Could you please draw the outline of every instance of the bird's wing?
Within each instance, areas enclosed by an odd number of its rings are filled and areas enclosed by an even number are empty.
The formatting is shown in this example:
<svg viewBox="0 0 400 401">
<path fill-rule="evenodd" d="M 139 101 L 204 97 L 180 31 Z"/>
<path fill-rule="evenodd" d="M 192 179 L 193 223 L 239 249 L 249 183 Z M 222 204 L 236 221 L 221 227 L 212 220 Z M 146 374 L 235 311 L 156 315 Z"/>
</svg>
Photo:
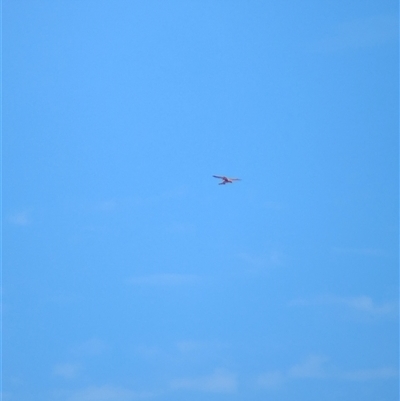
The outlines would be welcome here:
<svg viewBox="0 0 400 401">
<path fill-rule="evenodd" d="M 224 179 L 227 178 L 223 176 L 213 175 L 214 178 Z"/>
</svg>

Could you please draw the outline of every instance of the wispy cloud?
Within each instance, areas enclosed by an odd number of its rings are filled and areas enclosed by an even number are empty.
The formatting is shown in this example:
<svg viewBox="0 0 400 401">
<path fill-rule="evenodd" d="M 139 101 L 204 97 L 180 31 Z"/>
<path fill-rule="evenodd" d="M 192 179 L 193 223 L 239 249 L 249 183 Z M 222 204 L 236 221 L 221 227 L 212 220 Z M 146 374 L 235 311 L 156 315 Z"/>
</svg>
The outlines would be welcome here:
<svg viewBox="0 0 400 401">
<path fill-rule="evenodd" d="M 96 211 L 97 211 L 107 212 L 115 210 L 117 206 L 117 204 L 116 200 L 111 199 L 109 200 L 104 200 L 97 203 L 96 203 L 94 207 Z"/>
<path fill-rule="evenodd" d="M 378 305 L 372 301 L 371 297 L 361 296 L 362 297 L 350 298 L 333 298 L 332 301 L 333 302 L 344 305 L 352 309 L 375 315 L 383 315 L 391 313 L 394 309 L 395 306 L 394 303 L 388 303 L 388 302 Z"/>
<path fill-rule="evenodd" d="M 128 279 L 128 283 L 134 285 L 160 286 L 175 286 L 182 285 L 193 284 L 199 281 L 199 277 L 195 275 L 187 274 L 166 274 L 155 274 L 142 276 L 138 276 L 132 277 Z"/>
<path fill-rule="evenodd" d="M 158 348 L 153 346 L 149 346 L 141 345 L 143 346 L 139 346 L 135 347 L 135 352 L 141 357 L 147 359 L 153 359 L 162 355 L 162 351 Z"/>
<path fill-rule="evenodd" d="M 223 370 L 216 370 L 212 375 L 207 376 L 192 378 L 188 378 L 178 379 L 171 382 L 171 388 L 177 390 L 185 390 L 205 392 L 212 393 L 234 393 L 237 389 L 237 382 L 236 377 L 234 374 L 227 372 Z"/>
<path fill-rule="evenodd" d="M 244 252 L 237 255 L 242 261 L 256 269 L 263 268 L 272 268 L 280 266 L 284 263 L 284 256 L 282 252 L 275 250 L 273 250 L 265 254 L 255 254 Z"/>
<path fill-rule="evenodd" d="M 62 363 L 54 366 L 53 371 L 53 375 L 61 377 L 65 379 L 73 379 L 77 377 L 81 369 L 80 365 L 76 364 L 68 363 Z"/>
<path fill-rule="evenodd" d="M 343 23 L 337 26 L 335 30 L 331 35 L 316 42 L 313 47 L 315 51 L 332 52 L 350 49 L 358 49 L 379 46 L 391 41 L 396 41 L 398 37 L 398 15 L 379 15 L 357 19 Z"/>
<path fill-rule="evenodd" d="M 8 221 L 12 224 L 19 226 L 26 226 L 30 224 L 31 224 L 31 220 L 27 211 L 22 211 L 14 214 L 9 215 L 8 217 Z"/>
<path fill-rule="evenodd" d="M 319 355 L 309 355 L 305 360 L 292 366 L 285 370 L 275 370 L 263 373 L 256 378 L 256 383 L 257 387 L 268 389 L 278 388 L 285 382 L 297 379 L 320 379 L 327 376 L 325 364 L 328 359 L 326 357 Z"/>
<path fill-rule="evenodd" d="M 370 369 L 358 370 L 346 372 L 341 374 L 340 377 L 347 380 L 356 381 L 360 381 L 377 380 L 399 378 L 399 370 L 392 368 L 379 368 L 377 369 Z"/>
<path fill-rule="evenodd" d="M 280 371 L 269 371 L 271 372 L 266 372 L 262 374 L 257 377 L 256 382 L 257 387 L 269 389 L 276 388 L 280 387 L 282 385 L 286 378 L 284 373 Z"/>
<path fill-rule="evenodd" d="M 325 376 L 324 364 L 327 360 L 327 358 L 317 355 L 310 355 L 306 360 L 299 364 L 293 366 L 287 371 L 287 376 L 291 378 L 320 378 Z"/>
<path fill-rule="evenodd" d="M 397 306 L 397 302 L 387 302 L 379 304 L 375 303 L 369 296 L 349 297 L 324 296 L 313 299 L 297 299 L 289 302 L 289 306 L 297 306 L 299 307 L 328 305 L 335 306 L 341 306 L 354 311 L 370 315 L 371 316 L 380 316 L 393 314 L 396 310 Z"/>
<path fill-rule="evenodd" d="M 278 388 L 286 382 L 305 379 L 310 380 L 318 380 L 322 379 L 327 380 L 340 380 L 359 381 L 380 380 L 399 379 L 399 370 L 391 367 L 387 367 L 372 369 L 364 369 L 348 371 L 337 369 L 328 365 L 328 358 L 320 355 L 310 355 L 302 362 L 294 365 L 285 370 L 276 370 L 265 372 L 257 377 L 255 381 L 258 388 L 271 389 Z"/>
<path fill-rule="evenodd" d="M 91 386 L 76 392 L 69 397 L 67 401 L 128 401 L 144 399 L 150 398 L 154 396 L 154 394 L 150 392 L 136 392 L 128 389 L 106 385 L 102 386 Z"/>
</svg>

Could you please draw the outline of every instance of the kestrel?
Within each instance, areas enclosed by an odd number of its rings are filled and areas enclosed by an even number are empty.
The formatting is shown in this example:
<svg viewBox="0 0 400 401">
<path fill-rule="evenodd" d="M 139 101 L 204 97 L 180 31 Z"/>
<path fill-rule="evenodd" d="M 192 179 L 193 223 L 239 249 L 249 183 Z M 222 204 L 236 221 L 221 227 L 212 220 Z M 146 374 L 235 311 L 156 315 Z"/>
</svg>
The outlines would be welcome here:
<svg viewBox="0 0 400 401">
<path fill-rule="evenodd" d="M 213 175 L 213 177 L 223 180 L 217 185 L 222 185 L 234 183 L 232 182 L 236 181 L 240 181 L 240 179 L 238 178 L 230 178 L 225 176 L 221 176 Z"/>
</svg>

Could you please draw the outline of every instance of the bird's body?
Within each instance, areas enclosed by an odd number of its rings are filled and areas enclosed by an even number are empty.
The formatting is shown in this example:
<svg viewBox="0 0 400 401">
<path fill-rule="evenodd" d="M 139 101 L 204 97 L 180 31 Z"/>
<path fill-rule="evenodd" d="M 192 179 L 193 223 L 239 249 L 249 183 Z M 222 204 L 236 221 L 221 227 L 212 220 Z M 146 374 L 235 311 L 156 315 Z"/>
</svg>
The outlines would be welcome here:
<svg viewBox="0 0 400 401">
<path fill-rule="evenodd" d="M 237 178 L 230 178 L 225 176 L 221 176 L 213 175 L 214 178 L 217 178 L 223 180 L 218 184 L 221 185 L 230 184 L 234 182 L 234 181 L 238 181 L 241 179 Z"/>
</svg>

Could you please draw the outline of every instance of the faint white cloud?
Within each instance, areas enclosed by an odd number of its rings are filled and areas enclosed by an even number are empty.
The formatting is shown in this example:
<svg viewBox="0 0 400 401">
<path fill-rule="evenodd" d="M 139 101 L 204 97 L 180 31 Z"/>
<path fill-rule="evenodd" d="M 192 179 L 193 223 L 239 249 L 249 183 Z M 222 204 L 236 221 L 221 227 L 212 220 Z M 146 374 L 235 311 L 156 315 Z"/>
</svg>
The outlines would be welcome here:
<svg viewBox="0 0 400 401">
<path fill-rule="evenodd" d="M 390 368 L 386 367 L 386 368 L 371 369 L 357 370 L 344 373 L 340 375 L 340 377 L 347 380 L 356 381 L 383 380 L 381 379 L 399 379 L 399 369 Z"/>
<path fill-rule="evenodd" d="M 237 388 L 237 382 L 236 377 L 234 374 L 227 372 L 223 370 L 216 370 L 212 375 L 194 378 L 188 378 L 178 379 L 171 382 L 171 388 L 178 390 L 183 390 L 198 391 L 212 393 L 232 393 L 236 392 Z"/>
<path fill-rule="evenodd" d="M 325 368 L 325 364 L 328 359 L 326 357 L 319 355 L 309 355 L 305 360 L 300 363 L 294 365 L 285 370 L 276 370 L 265 372 L 257 377 L 255 382 L 257 387 L 265 389 L 274 389 L 278 388 L 288 381 L 302 379 L 319 379 L 327 377 L 327 373 Z"/>
<path fill-rule="evenodd" d="M 138 285 L 161 286 L 173 286 L 191 284 L 195 283 L 199 281 L 199 277 L 195 275 L 187 274 L 151 274 L 153 275 L 138 276 L 129 278 L 128 281 L 129 284 Z"/>
<path fill-rule="evenodd" d="M 351 310 L 361 312 L 373 316 L 380 316 L 393 314 L 397 309 L 397 302 L 387 302 L 380 304 L 375 303 L 371 298 L 366 296 L 352 297 L 343 297 L 325 296 L 310 300 L 304 299 L 299 299 L 289 302 L 289 306 L 296 306 L 300 307 L 305 306 L 320 306 L 322 305 L 343 306 Z"/>
<path fill-rule="evenodd" d="M 305 361 L 290 368 L 287 373 L 287 376 L 291 378 L 320 378 L 325 376 L 324 368 L 324 364 L 327 360 L 327 358 L 321 356 L 315 355 L 310 355 Z"/>
<path fill-rule="evenodd" d="M 31 219 L 29 217 L 28 212 L 24 211 L 22 211 L 11 215 L 8 217 L 8 221 L 12 224 L 19 226 L 26 226 L 30 224 L 31 223 Z"/>
<path fill-rule="evenodd" d="M 350 49 L 367 48 L 381 45 L 391 41 L 396 41 L 398 38 L 398 16 L 394 15 L 382 15 L 356 19 L 352 21 L 346 22 L 338 26 L 331 36 L 324 38 L 315 43 L 314 50 L 332 52 Z"/>
<path fill-rule="evenodd" d="M 103 386 L 91 386 L 81 390 L 71 395 L 68 399 L 68 401 L 129 401 L 150 398 L 154 396 L 154 394 L 149 392 L 137 392 L 127 389 L 119 387 L 105 385 Z"/>
<path fill-rule="evenodd" d="M 394 304 L 389 303 L 385 303 L 378 305 L 372 301 L 371 297 L 361 296 L 362 297 L 350 298 L 333 298 L 332 301 L 346 306 L 353 309 L 371 314 L 378 315 L 387 314 L 391 313 L 394 309 Z"/>
<path fill-rule="evenodd" d="M 65 379 L 73 379 L 77 377 L 80 370 L 81 370 L 80 366 L 76 364 L 66 363 L 61 363 L 63 364 L 58 364 L 54 366 L 53 370 L 53 374 L 57 376 L 61 377 Z"/>
<path fill-rule="evenodd" d="M 259 387 L 269 389 L 280 387 L 286 379 L 284 373 L 279 371 L 270 371 L 272 372 L 267 372 L 259 376 L 256 380 L 257 387 Z"/>
<path fill-rule="evenodd" d="M 181 341 L 176 344 L 177 349 L 182 353 L 187 353 L 194 352 L 198 351 L 207 347 L 207 344 L 197 341 Z"/>
<path fill-rule="evenodd" d="M 361 381 L 380 380 L 399 379 L 399 370 L 391 367 L 386 367 L 374 369 L 363 369 L 351 371 L 342 371 L 331 367 L 327 365 L 328 358 L 318 355 L 309 355 L 304 361 L 285 370 L 277 370 L 266 372 L 258 376 L 255 381 L 257 387 L 264 389 L 271 389 L 278 388 L 287 382 L 295 380 L 308 379 L 321 380 L 319 379 L 330 380 Z"/>
<path fill-rule="evenodd" d="M 99 211 L 103 211 L 106 212 L 115 210 L 117 203 L 115 200 L 111 199 L 112 200 L 104 200 L 99 202 L 95 205 L 95 209 Z"/>
</svg>

